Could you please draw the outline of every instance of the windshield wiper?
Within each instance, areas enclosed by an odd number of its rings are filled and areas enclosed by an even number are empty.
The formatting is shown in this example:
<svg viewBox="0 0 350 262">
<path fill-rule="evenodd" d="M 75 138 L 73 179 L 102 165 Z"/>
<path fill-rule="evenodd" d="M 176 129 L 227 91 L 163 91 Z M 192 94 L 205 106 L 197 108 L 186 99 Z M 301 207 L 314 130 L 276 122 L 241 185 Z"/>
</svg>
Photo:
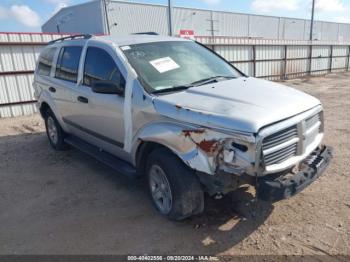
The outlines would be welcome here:
<svg viewBox="0 0 350 262">
<path fill-rule="evenodd" d="M 190 84 L 194 86 L 199 86 L 207 84 L 214 82 L 218 82 L 218 79 L 233 79 L 237 77 L 229 76 L 214 76 L 212 77 L 207 78 L 200 80 L 196 81 Z"/>
<path fill-rule="evenodd" d="M 153 91 L 152 93 L 155 94 L 165 93 L 172 92 L 180 91 L 185 90 L 191 87 L 193 87 L 192 83 L 191 85 L 185 85 L 175 86 L 163 89 Z"/>
<path fill-rule="evenodd" d="M 214 82 L 218 82 L 218 79 L 233 79 L 237 77 L 229 76 L 215 76 L 213 77 L 212 77 L 196 81 L 192 83 L 187 85 L 183 85 L 175 86 L 158 90 L 153 91 L 152 93 L 155 94 L 165 93 L 174 92 L 185 90 L 192 87 L 199 86 L 207 84 Z"/>
</svg>

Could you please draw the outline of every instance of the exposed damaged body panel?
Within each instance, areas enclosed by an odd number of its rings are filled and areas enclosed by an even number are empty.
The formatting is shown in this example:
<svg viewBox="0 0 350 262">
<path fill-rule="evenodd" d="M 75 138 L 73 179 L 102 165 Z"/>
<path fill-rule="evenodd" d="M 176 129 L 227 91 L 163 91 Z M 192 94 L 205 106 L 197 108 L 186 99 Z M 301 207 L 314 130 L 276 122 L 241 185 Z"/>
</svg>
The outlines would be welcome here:
<svg viewBox="0 0 350 262">
<path fill-rule="evenodd" d="M 223 160 L 224 162 L 224 153 L 226 149 L 227 135 L 213 131 L 214 130 L 197 128 L 187 129 L 191 127 L 173 123 L 164 122 L 162 123 L 155 123 L 146 127 L 137 135 L 137 139 L 140 141 L 152 142 L 160 144 L 165 146 L 171 150 L 183 160 L 188 166 L 197 171 L 213 175 L 220 169 L 224 169 Z M 242 166 L 237 166 L 235 172 L 243 174 Z"/>
</svg>

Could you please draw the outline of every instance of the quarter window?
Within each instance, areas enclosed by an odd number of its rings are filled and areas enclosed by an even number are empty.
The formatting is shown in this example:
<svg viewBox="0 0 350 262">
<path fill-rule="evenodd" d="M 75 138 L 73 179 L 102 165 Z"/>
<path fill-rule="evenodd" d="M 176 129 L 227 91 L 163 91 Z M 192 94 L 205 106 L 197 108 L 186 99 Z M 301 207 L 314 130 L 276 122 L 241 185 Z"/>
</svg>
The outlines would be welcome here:
<svg viewBox="0 0 350 262">
<path fill-rule="evenodd" d="M 38 63 L 38 73 L 39 75 L 48 76 L 50 75 L 51 70 L 54 56 L 57 49 L 55 48 L 50 48 L 43 50 L 39 58 Z"/>
<path fill-rule="evenodd" d="M 72 82 L 77 82 L 79 63 L 82 50 L 82 47 L 76 46 L 71 46 L 69 47 L 65 47 L 61 49 L 57 65 L 56 73 L 55 76 L 56 78 Z"/>
<path fill-rule="evenodd" d="M 91 87 L 95 81 L 111 81 L 117 84 L 122 87 L 125 87 L 125 81 L 115 62 L 111 56 L 104 50 L 99 48 L 93 47 L 89 47 L 87 51 L 85 62 L 84 71 L 84 75 L 83 84 Z"/>
</svg>

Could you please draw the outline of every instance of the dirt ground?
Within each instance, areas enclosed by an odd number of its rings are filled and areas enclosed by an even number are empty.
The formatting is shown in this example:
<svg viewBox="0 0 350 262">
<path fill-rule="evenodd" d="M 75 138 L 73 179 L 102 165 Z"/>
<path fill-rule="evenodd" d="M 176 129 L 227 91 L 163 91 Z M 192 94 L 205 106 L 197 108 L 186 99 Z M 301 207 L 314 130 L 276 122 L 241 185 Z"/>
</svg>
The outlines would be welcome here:
<svg viewBox="0 0 350 262">
<path fill-rule="evenodd" d="M 259 202 L 255 205 L 252 188 L 244 188 L 219 200 L 207 199 L 205 211 L 203 215 L 180 222 L 172 222 L 160 216 L 153 208 L 142 180 L 131 180 L 118 174 L 84 154 L 74 149 L 64 152 L 56 152 L 50 148 L 44 130 L 43 122 L 38 115 L 13 119 L 0 119 L 0 254 L 215 254 L 220 255 L 291 254 L 298 255 L 317 254 L 321 255 L 336 254 L 350 255 L 350 94 L 350 72 L 322 77 L 286 81 L 285 84 L 298 88 L 319 98 L 325 104 L 326 132 L 325 143 L 334 147 L 335 157 L 330 167 L 323 176 L 294 198 L 275 203 Z"/>
</svg>

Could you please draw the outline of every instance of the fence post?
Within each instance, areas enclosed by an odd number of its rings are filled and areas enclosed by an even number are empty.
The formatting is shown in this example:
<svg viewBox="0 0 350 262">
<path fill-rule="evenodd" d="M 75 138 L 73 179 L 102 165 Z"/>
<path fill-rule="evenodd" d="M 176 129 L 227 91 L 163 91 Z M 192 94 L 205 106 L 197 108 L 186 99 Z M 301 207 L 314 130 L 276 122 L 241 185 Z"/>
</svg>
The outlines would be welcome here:
<svg viewBox="0 0 350 262">
<path fill-rule="evenodd" d="M 253 76 L 256 77 L 256 46 L 254 45 L 252 46 L 253 50 Z"/>
<path fill-rule="evenodd" d="M 283 73 L 283 77 L 282 75 L 283 79 L 281 80 L 286 80 L 287 78 L 287 51 L 288 47 L 286 44 L 284 47 L 284 64 L 283 68 L 284 72 Z"/>
<path fill-rule="evenodd" d="M 312 43 L 311 41 L 309 48 L 309 68 L 308 72 L 309 70 L 309 74 L 311 77 L 312 69 L 312 56 L 313 48 Z"/>
<path fill-rule="evenodd" d="M 329 71 L 328 69 L 329 73 L 332 73 L 332 69 L 333 57 L 333 45 L 331 45 L 330 48 L 331 48 L 330 53 L 330 58 Z"/>
<path fill-rule="evenodd" d="M 350 59 L 350 46 L 348 46 L 348 57 L 347 62 L 346 71 L 349 71 Z"/>
</svg>

